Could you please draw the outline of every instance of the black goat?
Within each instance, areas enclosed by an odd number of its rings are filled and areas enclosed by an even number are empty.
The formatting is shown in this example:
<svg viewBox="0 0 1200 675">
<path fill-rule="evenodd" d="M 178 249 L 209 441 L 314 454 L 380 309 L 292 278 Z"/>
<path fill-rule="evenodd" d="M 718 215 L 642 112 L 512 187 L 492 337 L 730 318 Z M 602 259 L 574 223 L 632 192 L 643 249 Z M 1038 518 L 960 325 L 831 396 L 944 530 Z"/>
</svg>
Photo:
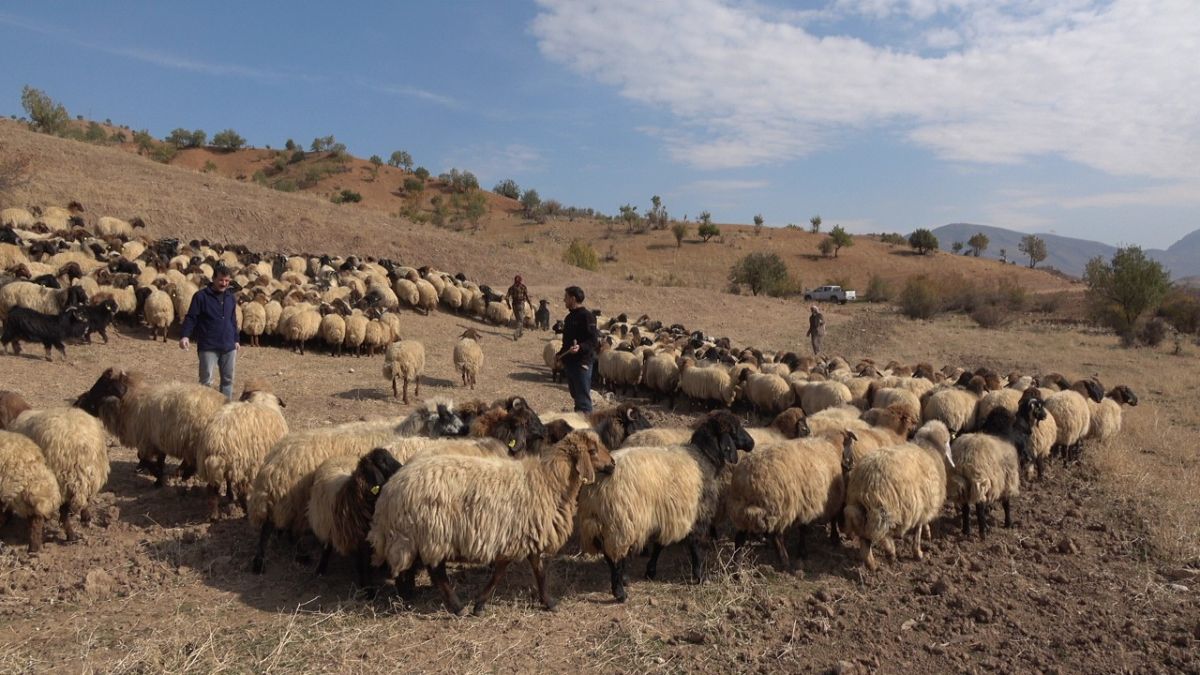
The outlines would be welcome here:
<svg viewBox="0 0 1200 675">
<path fill-rule="evenodd" d="M 5 352 L 11 343 L 15 354 L 21 354 L 20 341 L 40 342 L 46 350 L 46 360 L 51 361 L 51 347 L 55 348 L 66 360 L 64 339 L 87 330 L 87 320 L 79 307 L 69 307 L 57 316 L 44 314 L 22 307 L 15 307 L 9 311 L 0 340 Z"/>
<path fill-rule="evenodd" d="M 547 300 L 543 299 L 539 301 L 539 306 L 535 313 L 535 325 L 538 330 L 549 330 L 550 326 L 550 312 Z"/>
<path fill-rule="evenodd" d="M 62 288 L 57 278 L 52 274 L 44 274 L 30 279 L 31 282 L 48 288 L 58 289 Z"/>
<path fill-rule="evenodd" d="M 97 303 L 85 306 L 82 309 L 87 325 L 82 337 L 87 343 L 91 344 L 91 333 L 97 333 L 102 337 L 104 344 L 108 343 L 107 329 L 113 320 L 118 310 L 116 302 L 110 298 Z"/>
</svg>

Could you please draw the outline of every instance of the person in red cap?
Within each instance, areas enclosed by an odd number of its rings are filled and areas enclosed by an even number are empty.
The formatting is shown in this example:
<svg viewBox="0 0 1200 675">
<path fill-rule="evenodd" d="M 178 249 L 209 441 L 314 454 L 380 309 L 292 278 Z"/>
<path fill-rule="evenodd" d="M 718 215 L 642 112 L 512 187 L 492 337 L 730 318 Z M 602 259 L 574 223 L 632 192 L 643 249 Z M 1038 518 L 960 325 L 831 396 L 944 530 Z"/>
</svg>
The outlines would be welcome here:
<svg viewBox="0 0 1200 675">
<path fill-rule="evenodd" d="M 515 330 L 513 338 L 515 342 L 522 336 L 523 332 L 526 313 L 529 305 L 529 298 L 527 288 L 522 282 L 522 277 L 518 275 L 514 277 L 513 285 L 508 290 L 505 296 L 505 302 L 509 305 L 513 312 L 516 324 Z"/>
</svg>

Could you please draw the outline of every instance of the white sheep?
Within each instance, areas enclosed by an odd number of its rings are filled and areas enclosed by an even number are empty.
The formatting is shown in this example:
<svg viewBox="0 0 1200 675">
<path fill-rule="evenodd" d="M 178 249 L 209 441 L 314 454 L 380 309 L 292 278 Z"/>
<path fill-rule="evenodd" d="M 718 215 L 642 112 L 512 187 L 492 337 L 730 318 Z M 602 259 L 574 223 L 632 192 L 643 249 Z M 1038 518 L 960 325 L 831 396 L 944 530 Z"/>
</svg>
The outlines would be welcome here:
<svg viewBox="0 0 1200 675">
<path fill-rule="evenodd" d="M 83 524 L 87 525 L 91 519 L 90 505 L 108 479 L 110 467 L 107 451 L 105 430 L 99 421 L 82 410 L 71 408 L 59 408 L 33 410 L 23 398 L 12 392 L 0 392 L 0 428 L 26 436 L 39 447 L 46 465 L 53 473 L 57 481 L 62 502 L 59 515 L 61 524 L 68 540 L 73 541 L 78 539 L 70 518 L 76 513 Z"/>
<path fill-rule="evenodd" d="M 744 380 L 743 391 L 744 396 L 760 415 L 769 415 L 773 416 L 791 407 L 795 401 L 795 394 L 789 381 L 777 374 L 771 373 L 756 373 L 748 372 L 743 375 Z"/>
<path fill-rule="evenodd" d="M 966 388 L 956 387 L 947 387 L 934 391 L 925 399 L 922 410 L 922 421 L 938 420 L 944 423 L 954 436 L 976 427 L 976 409 L 979 399 L 985 391 L 986 383 L 982 377 L 974 376 L 970 380 Z"/>
<path fill-rule="evenodd" d="M 627 393 L 637 388 L 641 378 L 643 362 L 641 357 L 629 351 L 614 349 L 608 342 L 602 342 L 597 358 L 597 372 L 614 392 L 619 387 Z"/>
<path fill-rule="evenodd" d="M 146 298 L 143 308 L 144 321 L 151 330 L 153 340 L 157 341 L 160 331 L 164 344 L 167 340 L 167 332 L 175 318 L 175 308 L 171 296 L 165 291 L 153 289 Z"/>
<path fill-rule="evenodd" d="M 415 307 L 427 315 L 431 312 L 436 309 L 439 297 L 438 292 L 432 283 L 424 279 L 419 279 L 414 283 L 418 292 L 418 301 Z"/>
<path fill-rule="evenodd" d="M 835 381 L 819 381 L 813 382 L 793 383 L 796 398 L 807 415 L 811 416 L 826 409 L 849 404 L 853 399 L 853 395 L 845 384 Z"/>
<path fill-rule="evenodd" d="M 1091 409 L 1088 402 L 1089 397 L 1095 404 L 1103 400 L 1104 393 L 1098 384 L 1090 380 L 1079 380 L 1070 389 L 1054 392 L 1044 399 L 1045 409 L 1054 417 L 1058 432 L 1056 444 L 1065 460 L 1078 458 L 1080 444 L 1091 429 Z"/>
<path fill-rule="evenodd" d="M 474 390 L 478 375 L 483 365 L 484 356 L 479 343 L 483 336 L 473 329 L 467 329 L 456 343 L 453 350 L 453 360 L 456 372 L 460 374 L 464 385 Z"/>
<path fill-rule="evenodd" d="M 644 385 L 651 393 L 652 400 L 656 402 L 664 395 L 669 397 L 669 404 L 673 409 L 675 393 L 678 389 L 680 380 L 680 370 L 675 355 L 669 351 L 656 352 L 648 351 L 643 354 L 643 364 L 642 381 Z"/>
<path fill-rule="evenodd" d="M 411 380 L 415 385 L 414 392 L 415 397 L 420 397 L 420 379 L 425 367 L 425 349 L 421 343 L 413 340 L 400 340 L 392 343 L 388 346 L 383 367 L 383 377 L 391 382 L 394 398 L 400 396 L 397 386 L 397 380 L 402 381 L 403 403 L 408 405 L 408 386 Z"/>
<path fill-rule="evenodd" d="M 550 370 L 553 382 L 558 383 L 562 374 L 563 367 L 557 356 L 557 352 L 561 349 L 561 340 L 555 338 L 547 341 L 543 348 L 543 360 L 547 368 Z"/>
<path fill-rule="evenodd" d="M 261 336 L 266 332 L 267 320 L 265 303 L 256 299 L 242 304 L 243 314 L 242 332 L 249 338 L 248 342 L 249 346 L 259 346 Z"/>
<path fill-rule="evenodd" d="M 347 326 L 345 318 L 327 306 L 322 307 L 323 314 L 318 329 L 318 333 L 325 344 L 329 347 L 331 356 L 340 356 L 346 339 Z"/>
<path fill-rule="evenodd" d="M 42 545 L 45 521 L 61 508 L 62 498 L 56 477 L 47 465 L 38 446 L 24 435 L 0 430 L 0 527 L 10 511 L 29 521 L 28 547 L 30 552 L 38 552 Z"/>
<path fill-rule="evenodd" d="M 511 560 L 528 559 L 537 581 L 540 598 L 548 610 L 556 606 L 548 591 L 541 557 L 558 551 L 572 532 L 579 488 L 594 482 L 596 473 L 610 471 L 614 462 L 593 431 L 573 432 L 541 456 L 516 461 L 500 458 L 435 455 L 416 458 L 390 478 L 380 494 L 368 539 L 375 553 L 374 563 L 388 562 L 393 574 L 403 574 L 407 580 L 418 561 L 427 566 L 449 609 L 458 614 L 464 609 L 446 578 L 446 561 L 495 564 L 491 581 L 474 602 L 474 612 L 480 615 Z"/>
<path fill-rule="evenodd" d="M 117 237 L 123 239 L 131 239 L 135 236 L 134 229 L 136 227 L 144 228 L 145 225 L 141 218 L 136 218 L 131 221 L 127 221 L 117 218 L 109 216 L 102 216 L 97 219 L 95 232 L 98 236 L 105 237 Z"/>
<path fill-rule="evenodd" d="M 350 350 L 357 356 L 361 356 L 362 352 L 362 348 L 365 342 L 367 329 L 370 321 L 362 312 L 361 310 L 355 309 L 349 315 L 345 317 L 345 347 Z"/>
<path fill-rule="evenodd" d="M 1108 392 L 1101 402 L 1088 401 L 1091 420 L 1086 438 L 1104 442 L 1116 436 L 1120 431 L 1122 424 L 1122 414 L 1121 405 L 1138 406 L 1138 399 L 1136 395 L 1127 385 L 1119 385 Z"/>
<path fill-rule="evenodd" d="M 738 388 L 725 368 L 717 366 L 701 367 L 691 357 L 685 357 L 679 360 L 680 379 L 679 389 L 694 401 L 709 401 L 728 407 L 732 405 L 738 394 Z"/>
<path fill-rule="evenodd" d="M 922 529 L 936 518 L 946 500 L 947 480 L 947 464 L 952 465 L 949 431 L 943 422 L 934 420 L 924 424 L 911 442 L 883 449 L 865 458 L 850 471 L 847 482 L 844 524 L 847 533 L 860 538 L 860 552 L 867 569 L 874 570 L 878 567 L 873 554 L 874 544 L 882 541 L 890 553 L 895 554 L 891 538 L 912 532 L 914 556 L 923 559 L 920 543 Z M 849 463 L 849 457 L 844 452 L 844 463 Z"/>
<path fill-rule="evenodd" d="M 238 500 L 245 510 L 251 486 L 267 454 L 279 439 L 288 433 L 288 425 L 282 413 L 283 402 L 262 384 L 253 381 L 248 383 L 239 401 L 227 403 L 212 418 L 202 433 L 196 452 L 196 459 L 199 479 L 209 488 L 209 518 L 216 521 L 220 517 L 219 496 L 221 485 L 226 486 L 226 498 L 230 501 Z"/>
</svg>

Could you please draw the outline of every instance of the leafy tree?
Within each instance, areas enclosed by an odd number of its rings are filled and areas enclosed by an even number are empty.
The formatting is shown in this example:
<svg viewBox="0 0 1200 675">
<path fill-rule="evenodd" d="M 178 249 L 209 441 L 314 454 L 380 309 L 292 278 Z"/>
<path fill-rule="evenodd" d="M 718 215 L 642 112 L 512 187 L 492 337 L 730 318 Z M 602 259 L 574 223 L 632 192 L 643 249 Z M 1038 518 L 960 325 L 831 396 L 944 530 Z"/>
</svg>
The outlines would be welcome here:
<svg viewBox="0 0 1200 675">
<path fill-rule="evenodd" d="M 836 259 L 841 248 L 853 246 L 853 238 L 842 226 L 836 225 L 830 232 L 829 239 L 833 245 L 834 256 Z"/>
<path fill-rule="evenodd" d="M 627 232 L 632 233 L 641 220 L 640 216 L 637 212 L 638 207 L 630 204 L 626 204 L 619 207 L 621 220 L 627 225 Z"/>
<path fill-rule="evenodd" d="M 757 252 L 748 254 L 737 261 L 731 268 L 729 274 L 730 283 L 748 285 L 753 295 L 757 295 L 785 283 L 788 279 L 788 268 L 780 256 L 774 253 Z"/>
<path fill-rule="evenodd" d="M 520 198 L 520 202 L 523 208 L 526 217 L 532 217 L 536 214 L 538 209 L 541 205 L 541 200 L 536 190 L 531 188 L 524 191 Z"/>
<path fill-rule="evenodd" d="M 1098 256 L 1087 262 L 1084 278 L 1088 286 L 1088 301 L 1093 316 L 1123 334 L 1131 331 L 1138 318 L 1145 312 L 1159 305 L 1170 289 L 1170 276 L 1160 263 L 1146 257 L 1142 249 L 1136 245 L 1117 250 L 1110 263 Z"/>
<path fill-rule="evenodd" d="M 59 135 L 66 131 L 70 116 L 65 107 L 51 98 L 44 92 L 27 85 L 22 88 L 21 103 L 30 120 L 30 126 L 35 130 L 45 133 Z"/>
<path fill-rule="evenodd" d="M 471 224 L 474 229 L 478 229 L 480 225 L 480 220 L 487 212 L 487 199 L 484 193 L 478 190 L 474 190 L 461 197 L 456 194 L 456 205 L 460 212 L 462 219 Z"/>
<path fill-rule="evenodd" d="M 493 192 L 511 199 L 518 200 L 521 198 L 521 191 L 518 184 L 512 179 L 508 178 L 501 181 L 494 186 Z"/>
<path fill-rule="evenodd" d="M 139 155 L 152 150 L 155 144 L 154 139 L 147 130 L 141 130 L 133 133 L 133 140 L 137 146 Z"/>
<path fill-rule="evenodd" d="M 184 148 L 191 147 L 192 141 L 192 131 L 182 128 L 175 128 L 168 136 L 164 138 L 165 142 L 173 145 L 179 148 Z"/>
<path fill-rule="evenodd" d="M 549 199 L 542 202 L 540 212 L 546 216 L 551 217 L 555 217 L 561 214 L 564 209 L 563 205 L 558 201 L 554 199 Z"/>
<path fill-rule="evenodd" d="M 1029 269 L 1035 268 L 1036 264 L 1046 259 L 1047 255 L 1047 250 L 1045 242 L 1039 237 L 1031 234 L 1023 237 L 1019 244 L 1019 250 L 1029 256 Z"/>
<path fill-rule="evenodd" d="M 247 141 L 232 129 L 227 129 L 214 135 L 212 141 L 215 147 L 226 150 L 237 150 L 244 146 Z"/>
<path fill-rule="evenodd" d="M 810 224 L 811 228 L 810 231 L 815 234 L 820 232 L 822 220 L 820 215 L 815 215 L 810 218 Z"/>
<path fill-rule="evenodd" d="M 424 167 L 417 167 L 414 171 L 414 175 L 419 179 L 423 181 L 428 179 L 431 173 Z"/>
<path fill-rule="evenodd" d="M 827 236 L 819 242 L 818 249 L 823 257 L 828 257 L 835 251 L 835 245 L 831 237 Z"/>
<path fill-rule="evenodd" d="M 702 223 L 697 227 L 697 235 L 701 238 L 703 242 L 707 243 L 711 238 L 720 236 L 721 232 L 718 226 L 708 222 Z"/>
<path fill-rule="evenodd" d="M 963 243 L 960 241 L 955 241 L 952 245 L 952 251 L 956 254 L 960 253 L 964 247 Z"/>
<path fill-rule="evenodd" d="M 938 248 L 939 244 L 937 237 L 928 228 L 920 228 L 911 233 L 907 241 L 911 247 L 917 250 L 919 254 L 923 255 Z"/>
<path fill-rule="evenodd" d="M 105 141 L 107 139 L 107 135 L 103 128 L 99 124 L 93 121 L 88 124 L 84 137 L 84 140 L 93 143 L 97 143 Z"/>
<path fill-rule="evenodd" d="M 988 247 L 990 240 L 984 233 L 980 232 L 972 236 L 967 243 L 975 257 L 979 257 Z"/>
<path fill-rule="evenodd" d="M 285 149 L 290 152 L 294 151 L 299 147 L 292 138 L 288 138 L 285 144 Z"/>
<path fill-rule="evenodd" d="M 686 222 L 678 221 L 671 226 L 671 231 L 677 243 L 677 248 L 681 248 L 682 241 L 687 235 L 689 228 L 688 224 Z"/>
<path fill-rule="evenodd" d="M 588 270 L 595 271 L 599 269 L 599 258 L 595 250 L 589 243 L 578 239 L 573 241 L 563 253 L 563 261 L 568 264 Z"/>
<path fill-rule="evenodd" d="M 369 162 L 378 169 L 378 168 L 382 166 L 383 162 L 382 158 L 377 154 L 373 155 L 369 158 Z"/>
<path fill-rule="evenodd" d="M 424 190 L 425 184 L 422 180 L 416 177 L 408 177 L 404 179 L 403 188 L 406 193 L 416 194 L 421 192 Z"/>
<path fill-rule="evenodd" d="M 314 138 L 310 146 L 310 150 L 313 152 L 323 152 L 332 150 L 337 142 L 334 135 L 331 135 L 323 137 L 318 137 Z"/>
<path fill-rule="evenodd" d="M 397 150 L 392 153 L 387 164 L 394 167 L 402 168 L 409 171 L 413 165 L 413 158 L 407 151 L 401 150 Z"/>
<path fill-rule="evenodd" d="M 651 227 L 657 229 L 663 229 L 667 226 L 668 218 L 667 212 L 663 206 L 661 197 L 657 195 L 652 195 L 651 202 L 652 207 L 649 213 L 647 213 L 646 218 Z"/>
<path fill-rule="evenodd" d="M 757 214 L 753 217 L 754 227 L 754 232 L 756 236 L 760 235 L 764 226 L 764 219 L 761 214 Z"/>
</svg>

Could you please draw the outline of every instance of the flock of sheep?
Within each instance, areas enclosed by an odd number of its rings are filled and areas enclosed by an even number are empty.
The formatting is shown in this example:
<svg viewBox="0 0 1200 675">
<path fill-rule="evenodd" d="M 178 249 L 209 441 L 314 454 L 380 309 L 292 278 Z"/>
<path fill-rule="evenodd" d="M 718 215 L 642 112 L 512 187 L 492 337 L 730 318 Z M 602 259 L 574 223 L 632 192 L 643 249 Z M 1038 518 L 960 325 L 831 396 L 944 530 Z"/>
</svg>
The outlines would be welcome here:
<svg viewBox="0 0 1200 675">
<path fill-rule="evenodd" d="M 178 478 L 207 485 L 209 517 L 222 517 L 221 499 L 240 504 L 259 537 L 251 569 L 264 572 L 269 541 L 275 532 L 313 536 L 322 546 L 320 574 L 334 552 L 355 559 L 360 587 L 373 590 L 380 566 L 405 598 L 414 592 L 417 572 L 425 570 L 452 612 L 467 609 L 451 585 L 446 563 L 492 565 L 493 575 L 471 607 L 481 613 L 511 561 L 528 560 L 544 606 L 554 607 L 543 562 L 576 535 L 581 551 L 604 558 L 615 598 L 625 601 L 629 558 L 648 553 L 645 576 L 654 580 L 661 551 L 672 544 L 685 543 L 696 583 L 704 577 L 704 548 L 727 532 L 740 553 L 753 538 L 772 543 L 784 569 L 793 566 L 785 540 L 797 528 L 801 558 L 809 525 L 828 525 L 830 541 L 856 540 L 865 565 L 874 570 L 876 544 L 894 556 L 894 539 L 910 537 L 914 557 L 922 557 L 921 541 L 947 504 L 957 509 L 967 535 L 973 506 L 980 537 L 987 531 L 991 504 L 1001 503 L 1007 527 L 1022 481 L 1043 475 L 1047 457 L 1077 460 L 1083 441 L 1105 442 L 1121 430 L 1122 404 L 1137 405 L 1137 396 L 1125 385 L 1106 391 L 1094 377 L 1072 381 L 1058 374 L 1001 376 L 993 370 L 845 361 L 763 351 L 642 317 L 632 322 L 624 315 L 601 321 L 605 334 L 597 365 L 598 385 L 673 399 L 680 393 L 712 408 L 691 427 L 652 427 L 639 407 L 626 403 L 590 414 L 538 414 L 519 396 L 492 402 L 425 398 L 409 415 L 302 430 L 288 429 L 280 395 L 253 381 L 235 403 L 203 385 L 155 381 L 141 373 L 110 368 L 70 408 L 34 410 L 15 392 L 0 392 L 0 510 L 29 520 L 29 549 L 42 545 L 44 522 L 57 514 L 67 540 L 76 538 L 71 518 L 89 521 L 89 506 L 108 478 L 107 434 L 137 451 L 139 466 L 165 485 L 167 456 L 179 459 Z M 312 308 L 366 302 L 368 316 L 411 276 L 381 263 L 348 261 L 346 267 L 320 264 L 315 283 L 249 263 L 242 288 L 250 305 Z M 419 342 L 385 340 L 384 378 L 418 388 L 425 355 Z M 180 290 L 178 276 L 204 274 L 207 258 L 178 269 L 158 256 L 145 267 L 160 276 L 141 288 Z M 476 333 L 468 329 L 454 349 L 464 386 L 472 386 L 482 360 Z M 345 290 L 346 298 L 321 297 L 320 285 Z M 447 288 L 471 290 L 462 279 L 440 278 Z M 546 346 L 547 366 L 555 371 L 553 340 Z M 758 417 L 770 424 L 751 428 L 743 420 Z"/>
</svg>

